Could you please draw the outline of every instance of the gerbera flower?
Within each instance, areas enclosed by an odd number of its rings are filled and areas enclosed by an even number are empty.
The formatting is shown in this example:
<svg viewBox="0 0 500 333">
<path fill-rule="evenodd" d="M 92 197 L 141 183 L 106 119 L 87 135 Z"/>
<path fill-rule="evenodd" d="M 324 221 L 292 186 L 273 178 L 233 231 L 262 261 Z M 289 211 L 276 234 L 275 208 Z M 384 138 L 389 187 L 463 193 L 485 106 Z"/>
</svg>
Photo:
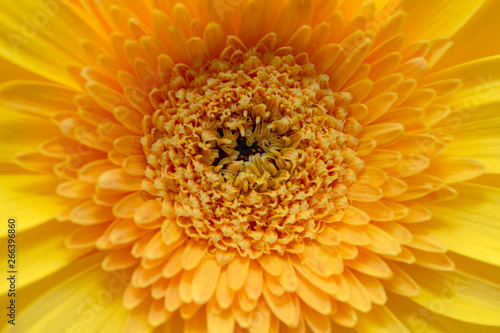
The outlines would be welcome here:
<svg viewBox="0 0 500 333">
<path fill-rule="evenodd" d="M 500 44 L 497 39 L 499 1 L 271 0 L 135 0 L 8 0 L 0 4 L 2 75 L 0 90 L 2 156 L 2 221 L 15 220 L 17 250 L 15 296 L 5 294 L 1 304 L 16 303 L 15 323 L 6 323 L 6 332 L 341 332 L 494 332 L 500 324 L 500 258 L 499 183 L 500 126 L 499 106 Z M 2 266 L 7 273 L 7 253 L 2 249 Z M 5 250 L 8 239 L 6 226 L 1 231 Z M 2 279 L 5 292 L 12 281 Z"/>
</svg>

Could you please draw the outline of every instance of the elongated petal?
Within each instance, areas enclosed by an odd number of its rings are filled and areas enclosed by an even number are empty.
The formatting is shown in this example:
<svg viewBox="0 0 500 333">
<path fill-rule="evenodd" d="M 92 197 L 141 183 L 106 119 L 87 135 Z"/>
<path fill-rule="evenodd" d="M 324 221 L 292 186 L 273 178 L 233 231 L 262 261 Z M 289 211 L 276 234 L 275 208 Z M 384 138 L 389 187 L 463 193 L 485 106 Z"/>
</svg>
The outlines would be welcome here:
<svg viewBox="0 0 500 333">
<path fill-rule="evenodd" d="M 64 67 L 64 65 L 78 65 L 82 60 L 74 54 L 81 53 L 80 43 L 81 37 L 97 41 L 101 40 L 92 28 L 85 23 L 85 19 L 72 9 L 68 3 L 57 2 L 57 7 L 48 6 L 46 11 L 39 7 L 39 3 L 33 0 L 26 0 L 21 3 L 14 4 L 6 2 L 1 4 L 2 22 L 0 29 L 3 33 L 0 42 L 0 53 L 2 57 L 9 59 L 15 63 L 51 80 L 70 86 L 78 87 Z M 58 39 L 54 37 L 59 35 L 60 31 L 65 31 L 71 38 Z M 34 14 L 33 8 L 39 8 L 37 18 Z M 20 27 L 19 30 L 11 30 L 12 26 Z M 43 29 L 36 25 L 42 23 Z M 42 49 L 46 52 L 38 52 Z M 27 22 L 21 19 L 25 18 Z"/>
<path fill-rule="evenodd" d="M 49 331 L 54 329 L 64 331 L 69 324 L 82 330 L 98 331 L 102 329 L 111 330 L 117 327 L 121 327 L 128 312 L 122 305 L 121 294 L 126 286 L 111 274 L 105 273 L 95 265 L 90 268 L 83 269 L 80 273 L 57 285 L 43 294 L 39 299 L 28 306 L 20 316 L 16 326 L 12 326 L 8 331 L 13 332 L 20 330 L 24 332 L 32 332 Z M 99 307 L 100 311 L 92 310 L 88 299 L 98 302 L 97 299 L 105 300 L 107 305 Z M 93 315 L 93 320 L 89 321 L 87 316 L 81 315 L 90 311 Z M 50 320 L 54 317 L 59 317 L 58 321 Z"/>
<path fill-rule="evenodd" d="M 19 280 L 17 284 L 18 288 L 26 286 L 65 267 L 75 260 L 89 252 L 92 249 L 69 250 L 64 245 L 64 240 L 75 228 L 75 226 L 69 225 L 60 225 L 57 221 L 52 221 L 31 229 L 24 232 L 17 233 L 16 243 L 22 246 L 22 251 L 18 251 L 17 256 L 14 261 L 14 265 L 18 265 L 15 262 L 27 264 L 23 271 L 25 275 L 24 278 Z M 2 290 L 8 290 L 9 282 L 6 280 L 1 283 Z M 7 265 L 7 250 L 2 254 L 2 258 Z M 8 238 L 4 238 L 1 242 L 7 249 Z"/>
<path fill-rule="evenodd" d="M 498 212 L 498 205 L 500 198 L 500 190 L 496 188 L 472 184 L 462 184 L 454 186 L 460 191 L 460 196 L 451 202 L 445 202 L 430 206 L 433 213 L 433 221 L 428 224 L 427 228 L 430 232 L 439 236 L 448 244 L 450 250 L 469 257 L 492 264 L 500 266 L 500 246 L 497 240 L 500 236 L 498 226 L 500 222 Z"/>
<path fill-rule="evenodd" d="M 500 310 L 500 286 L 496 284 L 490 283 L 467 274 L 460 271 L 450 272 L 441 272 L 413 266 L 407 268 L 407 271 L 421 287 L 420 295 L 412 298 L 417 303 L 427 308 L 432 309 L 436 302 L 440 302 L 440 314 L 459 320 L 481 325 L 500 326 L 500 320 L 497 315 Z"/>
<path fill-rule="evenodd" d="M 0 181 L 2 184 L 0 191 L 0 197 L 2 214 L 5 221 L 12 217 L 18 221 L 17 232 L 29 229 L 55 218 L 58 213 L 71 205 L 71 201 L 58 196 L 55 192 L 57 181 L 56 177 L 47 175 L 40 175 L 17 173 L 19 174 L 0 174 Z M 6 236 L 7 232 L 7 227 L 0 231 L 0 236 Z"/>
<path fill-rule="evenodd" d="M 385 306 L 376 305 L 369 313 L 363 314 L 359 314 L 358 319 L 358 323 L 356 326 L 356 330 L 359 332 L 376 332 L 382 330 L 385 332 L 394 332 L 409 333 L 410 331 L 405 325 L 401 323 L 399 319 Z"/>
</svg>

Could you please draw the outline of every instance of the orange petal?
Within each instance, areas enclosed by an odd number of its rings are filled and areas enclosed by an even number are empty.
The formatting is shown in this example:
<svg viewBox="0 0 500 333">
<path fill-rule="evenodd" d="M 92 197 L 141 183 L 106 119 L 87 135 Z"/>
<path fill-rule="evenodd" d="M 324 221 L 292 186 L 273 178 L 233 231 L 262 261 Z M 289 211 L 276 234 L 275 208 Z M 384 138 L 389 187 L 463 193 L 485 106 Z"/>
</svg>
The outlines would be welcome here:
<svg viewBox="0 0 500 333">
<path fill-rule="evenodd" d="M 347 197 L 352 200 L 362 202 L 371 202 L 379 200 L 382 196 L 382 191 L 378 188 L 370 185 L 364 184 L 358 181 L 354 181 L 348 188 Z"/>
<path fill-rule="evenodd" d="M 367 235 L 371 238 L 371 242 L 366 248 L 374 252 L 379 254 L 396 255 L 401 252 L 401 247 L 399 243 L 390 235 L 381 229 L 372 224 L 367 224 Z"/>
<path fill-rule="evenodd" d="M 364 287 L 350 270 L 346 268 L 343 274 L 349 286 L 350 292 L 349 298 L 347 303 L 357 310 L 361 312 L 368 312 L 372 309 L 372 305 L 368 293 Z"/>
<path fill-rule="evenodd" d="M 204 241 L 198 241 L 191 239 L 186 246 L 183 256 L 182 261 L 182 267 L 186 270 L 190 270 L 196 267 L 200 262 L 205 255 L 208 247 L 208 242 Z"/>
<path fill-rule="evenodd" d="M 234 333 L 235 322 L 234 318 L 229 310 L 222 310 L 215 304 L 207 304 L 207 313 L 206 311 L 207 319 L 207 333 Z"/>
<path fill-rule="evenodd" d="M 262 292 L 263 284 L 263 271 L 262 267 L 253 260 L 251 260 L 250 265 L 248 271 L 248 277 L 245 284 L 245 291 L 249 298 L 256 300 L 259 298 Z"/>
<path fill-rule="evenodd" d="M 264 254 L 258 259 L 261 266 L 270 274 L 274 276 L 278 276 L 279 275 L 283 272 L 283 268 L 281 262 L 274 255 L 270 255 Z"/>
<path fill-rule="evenodd" d="M 392 272 L 385 261 L 377 255 L 373 253 L 362 248 L 358 248 L 358 256 L 353 260 L 346 260 L 345 265 L 351 268 L 367 275 L 379 278 L 388 278 L 392 277 Z"/>
<path fill-rule="evenodd" d="M 167 311 L 165 308 L 163 300 L 154 300 L 149 310 L 148 315 L 148 322 L 151 326 L 155 327 L 159 326 L 167 321 L 172 315 L 172 313 Z"/>
<path fill-rule="evenodd" d="M 447 244 L 438 237 L 428 231 L 424 228 L 413 225 L 406 225 L 406 228 L 412 233 L 413 237 L 412 241 L 408 245 L 408 246 L 421 250 L 430 252 L 443 253 L 447 252 Z"/>
<path fill-rule="evenodd" d="M 96 204 L 91 200 L 82 203 L 77 206 L 71 211 L 70 216 L 70 220 L 74 223 L 82 225 L 90 225 L 97 224 L 113 220 L 114 218 L 110 208 L 102 206 Z"/>
<path fill-rule="evenodd" d="M 210 300 L 215 291 L 218 281 L 221 268 L 218 264 L 216 259 L 212 256 L 203 259 L 196 269 L 195 272 L 191 287 L 191 291 L 194 302 L 198 304 L 204 304 Z"/>
<path fill-rule="evenodd" d="M 437 157 L 432 159 L 430 167 L 425 172 L 441 179 L 448 184 L 461 182 L 469 180 L 479 176 L 486 171 L 485 167 L 478 161 L 472 159 L 444 157 Z"/>
<path fill-rule="evenodd" d="M 352 206 L 348 206 L 345 210 L 342 218 L 342 222 L 343 222 L 350 225 L 364 225 L 370 222 L 370 217 L 363 211 L 359 209 Z"/>
<path fill-rule="evenodd" d="M 216 289 L 216 298 L 219 305 L 222 309 L 228 309 L 231 305 L 233 301 L 234 297 L 234 291 L 233 291 L 228 287 L 227 282 L 227 271 L 226 269 L 222 269 Z"/>
<path fill-rule="evenodd" d="M 416 282 L 411 278 L 409 274 L 404 271 L 400 266 L 390 261 L 386 264 L 388 264 L 393 273 L 393 277 L 388 280 L 383 280 L 381 281 L 385 288 L 400 295 L 408 297 L 415 296 L 419 294 L 420 288 Z"/>
<path fill-rule="evenodd" d="M 227 271 L 227 283 L 229 288 L 234 291 L 238 291 L 244 286 L 248 276 L 249 272 L 250 259 L 238 256 L 237 256 L 228 264 Z"/>
<path fill-rule="evenodd" d="M 296 326 L 300 317 L 300 314 L 297 310 L 296 302 L 299 300 L 293 298 L 291 294 L 286 292 L 282 296 L 277 296 L 270 292 L 266 284 L 264 284 L 263 292 L 264 298 L 272 311 L 276 317 L 286 325 L 291 327 Z"/>
<path fill-rule="evenodd" d="M 330 314 L 332 310 L 332 304 L 328 294 L 327 294 L 310 283 L 305 279 L 299 277 L 297 288 L 297 295 L 308 305 L 317 312 L 325 316 Z"/>
<path fill-rule="evenodd" d="M 301 310 L 304 316 L 306 322 L 313 332 L 318 333 L 331 333 L 331 323 L 330 319 L 326 316 L 304 304 L 301 304 Z"/>
<path fill-rule="evenodd" d="M 128 192 L 129 191 L 136 191 L 141 190 L 141 183 L 144 177 L 140 176 L 134 176 L 130 175 L 120 168 L 121 169 L 114 169 L 103 172 L 99 177 L 97 182 L 99 187 L 106 189 Z"/>
</svg>

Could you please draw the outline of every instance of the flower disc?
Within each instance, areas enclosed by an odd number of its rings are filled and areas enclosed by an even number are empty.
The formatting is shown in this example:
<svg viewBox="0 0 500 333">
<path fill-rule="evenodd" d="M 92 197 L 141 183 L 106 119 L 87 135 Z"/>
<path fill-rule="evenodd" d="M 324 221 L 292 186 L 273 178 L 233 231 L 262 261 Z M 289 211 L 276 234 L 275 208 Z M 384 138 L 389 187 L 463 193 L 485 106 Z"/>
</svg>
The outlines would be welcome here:
<svg viewBox="0 0 500 333">
<path fill-rule="evenodd" d="M 16 162 L 26 169 L 58 176 L 57 193 L 67 199 L 57 217 L 71 232 L 65 239 L 66 246 L 82 255 L 103 251 L 102 269 L 132 274 L 123 296 L 123 307 L 131 311 L 123 327 L 124 332 L 148 332 L 164 324 L 172 331 L 223 333 L 241 332 L 332 332 L 354 327 L 360 332 L 406 332 L 406 328 L 385 305 L 392 296 L 419 299 L 421 285 L 426 286 L 425 272 L 439 276 L 456 268 L 446 253 L 449 246 L 424 223 L 434 216 L 428 206 L 457 197 L 458 192 L 452 185 L 481 175 L 486 168 L 476 160 L 453 157 L 445 153 L 453 138 L 445 122 L 453 111 L 450 100 L 463 86 L 462 80 L 453 78 L 434 80 L 427 74 L 452 45 L 448 38 L 406 42 L 402 30 L 407 14 L 389 4 L 383 12 L 376 12 L 373 2 L 321 0 L 249 1 L 86 1 L 61 5 L 78 27 L 89 27 L 84 21 L 91 18 L 97 26 L 78 41 L 81 50 L 65 67 L 73 81 L 71 88 L 52 84 L 50 90 L 61 100 L 48 114 L 57 133 L 40 144 L 38 152 L 18 153 Z M 0 88 L 0 100 L 5 99 L 6 87 Z"/>
</svg>

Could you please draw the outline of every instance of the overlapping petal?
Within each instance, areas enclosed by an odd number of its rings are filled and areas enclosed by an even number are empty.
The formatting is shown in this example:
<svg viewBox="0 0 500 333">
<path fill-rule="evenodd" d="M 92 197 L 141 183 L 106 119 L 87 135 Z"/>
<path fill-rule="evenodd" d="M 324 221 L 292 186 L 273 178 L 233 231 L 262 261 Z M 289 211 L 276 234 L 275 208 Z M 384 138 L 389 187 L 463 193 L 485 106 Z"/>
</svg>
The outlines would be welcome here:
<svg viewBox="0 0 500 333">
<path fill-rule="evenodd" d="M 25 209 L 20 238 L 31 242 L 29 258 L 37 258 L 36 248 L 65 244 L 71 251 L 56 251 L 38 261 L 29 283 L 43 284 L 45 277 L 93 249 L 107 253 L 101 267 L 107 271 L 131 273 L 121 306 L 106 279 L 110 277 L 94 267 L 55 287 L 29 306 L 20 317 L 27 332 L 44 330 L 72 304 L 77 308 L 66 319 L 91 331 L 112 330 L 123 326 L 125 332 L 148 332 L 161 325 L 166 331 L 215 332 L 248 329 L 251 333 L 283 330 L 325 332 L 355 329 L 359 332 L 418 330 L 422 322 L 407 315 L 413 304 L 396 310 L 386 290 L 408 298 L 448 318 L 428 325 L 438 331 L 459 325 L 456 320 L 482 325 L 500 325 L 496 318 L 498 285 L 456 269 L 446 250 L 497 265 L 495 208 L 498 189 L 469 184 L 454 185 L 497 170 L 496 69 L 495 56 L 425 75 L 435 64 L 458 64 L 443 57 L 455 36 L 463 49 L 465 33 L 496 1 L 477 2 L 381 1 L 315 1 L 167 2 L 90 1 L 44 4 L 22 0 L 18 6 L 2 8 L 4 30 L 8 32 L 0 47 L 2 56 L 59 84 L 26 82 L 6 83 L 0 89 L 5 121 L 14 124 L 4 141 L 15 140 L 2 157 L 28 170 L 57 176 L 19 174 L 7 180 L 6 205 Z M 436 298 L 450 297 L 455 301 L 444 309 L 433 309 Z M 495 48 L 464 54 L 464 60 L 495 53 Z M 48 239 L 33 240 L 35 233 L 57 229 Z M 35 193 L 24 184 L 45 184 Z M 67 320 L 58 323 L 60 329 L 67 329 Z M 44 271 L 35 269 L 50 260 Z M 23 320 L 40 316 L 41 321 Z M 57 217 L 60 222 L 45 222 Z"/>
</svg>

